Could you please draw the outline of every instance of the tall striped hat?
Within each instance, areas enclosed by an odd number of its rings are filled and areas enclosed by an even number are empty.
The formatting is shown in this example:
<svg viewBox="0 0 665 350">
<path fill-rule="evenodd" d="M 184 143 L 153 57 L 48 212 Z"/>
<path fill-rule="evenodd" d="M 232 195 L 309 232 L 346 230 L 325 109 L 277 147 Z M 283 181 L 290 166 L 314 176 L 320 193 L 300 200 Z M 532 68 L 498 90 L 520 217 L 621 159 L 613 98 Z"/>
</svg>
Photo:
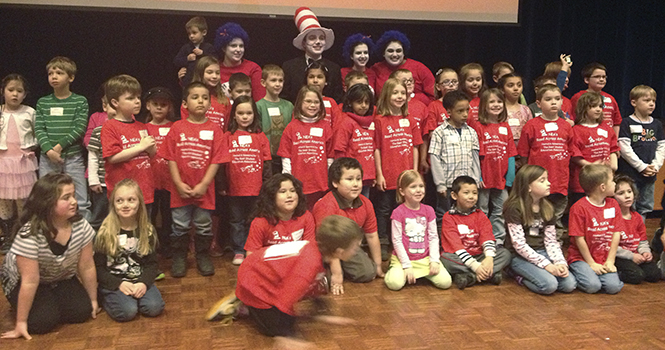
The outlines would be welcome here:
<svg viewBox="0 0 665 350">
<path fill-rule="evenodd" d="M 321 27 L 317 17 L 308 7 L 301 7 L 296 10 L 294 17 L 295 24 L 300 32 L 297 37 L 293 39 L 293 45 L 297 48 L 302 50 L 303 46 L 302 43 L 307 34 L 313 30 L 322 30 L 326 36 L 326 43 L 324 47 L 324 50 L 331 48 L 334 42 L 334 32 L 330 29 Z"/>
</svg>

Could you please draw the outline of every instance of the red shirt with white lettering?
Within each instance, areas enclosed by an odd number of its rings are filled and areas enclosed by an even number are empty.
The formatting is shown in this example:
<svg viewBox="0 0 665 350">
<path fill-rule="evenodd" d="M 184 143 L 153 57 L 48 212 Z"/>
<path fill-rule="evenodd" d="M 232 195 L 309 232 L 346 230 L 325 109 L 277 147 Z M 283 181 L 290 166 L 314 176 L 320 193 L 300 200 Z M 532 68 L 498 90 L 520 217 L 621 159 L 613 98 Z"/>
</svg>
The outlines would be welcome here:
<svg viewBox="0 0 665 350">
<path fill-rule="evenodd" d="M 299 119 L 293 119 L 286 127 L 283 132 L 278 152 L 279 157 L 290 158 L 291 162 L 291 174 L 303 182 L 303 190 L 304 194 L 309 194 L 328 190 L 328 167 L 327 158 L 333 158 L 334 154 L 332 142 L 332 131 L 329 123 L 324 119 L 318 121 L 314 123 L 308 123 L 304 122 Z"/>
<path fill-rule="evenodd" d="M 244 249 L 252 252 L 264 247 L 277 244 L 294 241 L 305 240 L 315 242 L 315 221 L 313 215 L 307 210 L 301 217 L 293 217 L 287 221 L 280 220 L 276 225 L 271 225 L 266 218 L 260 217 L 254 218 L 250 226 L 249 234 L 245 244 Z"/>
<path fill-rule="evenodd" d="M 606 160 L 609 162 L 610 155 L 620 151 L 616 135 L 613 129 L 603 122 L 599 125 L 591 126 L 578 124 L 572 127 L 572 140 L 570 149 L 571 157 L 580 157 L 585 160 L 592 163 L 599 160 Z M 579 175 L 582 167 L 571 161 L 570 163 L 570 191 L 574 193 L 583 193 L 584 191 L 579 182 Z"/>
<path fill-rule="evenodd" d="M 421 125 L 422 132 L 423 136 L 428 134 L 442 124 L 446 120 L 448 119 L 447 111 L 443 106 L 442 101 L 437 99 L 430 103 L 428 107 L 428 114 L 426 118 L 425 125 Z"/>
<path fill-rule="evenodd" d="M 333 130 L 336 130 L 336 126 L 343 114 L 340 108 L 334 99 L 328 97 L 322 96 L 324 108 L 326 113 L 324 118 L 329 124 Z"/>
<path fill-rule="evenodd" d="M 228 120 L 230 116 L 230 113 L 232 106 L 228 101 L 226 105 L 221 103 L 213 96 L 211 96 L 210 103 L 210 107 L 206 113 L 206 117 L 215 124 L 219 125 L 222 130 L 226 131 L 228 124 Z M 180 111 L 181 113 L 181 119 L 184 120 L 188 118 L 189 114 L 188 110 L 181 105 Z"/>
<path fill-rule="evenodd" d="M 622 121 L 622 116 L 621 118 L 619 107 L 616 101 L 613 96 L 601 90 L 600 93 L 603 98 L 603 102 L 604 106 L 603 111 L 604 122 L 611 127 L 616 126 L 620 126 Z M 577 93 L 570 99 L 571 107 L 571 115 L 573 120 L 575 119 L 576 111 L 576 106 L 577 102 L 582 95 L 589 90 L 582 90 Z"/>
<path fill-rule="evenodd" d="M 625 230 L 621 232 L 621 237 L 619 245 L 620 248 L 630 251 L 634 253 L 638 253 L 638 248 L 640 241 L 647 241 L 646 228 L 642 216 L 637 212 L 631 210 L 631 219 L 629 220 L 623 219 Z M 619 212 L 617 215 L 622 216 Z"/>
<path fill-rule="evenodd" d="M 471 255 L 477 255 L 483 253 L 483 243 L 490 241 L 496 241 L 492 231 L 492 226 L 486 215 L 481 210 L 477 209 L 468 215 L 445 213 L 442 220 L 442 227 L 441 244 L 443 252 L 454 253 L 460 250 L 465 250 Z"/>
<path fill-rule="evenodd" d="M 422 144 L 422 139 L 420 129 L 416 122 L 412 117 L 392 116 L 383 116 L 377 115 L 374 120 L 375 128 L 374 140 L 375 144 L 375 148 L 381 152 L 381 157 L 382 169 L 386 184 L 386 189 L 393 190 L 397 188 L 397 178 L 402 171 L 414 168 L 414 159 L 413 148 Z"/>
<path fill-rule="evenodd" d="M 603 206 L 597 206 L 588 201 L 588 197 L 584 197 L 578 201 L 570 208 L 569 219 L 569 235 L 572 237 L 580 236 L 585 237 L 585 241 L 588 247 L 594 261 L 599 264 L 604 264 L 607 258 L 614 232 L 620 232 L 625 231 L 624 221 L 621 216 L 621 211 L 617 202 L 612 198 L 606 198 Z M 576 261 L 584 261 L 575 240 L 571 237 L 567 260 L 569 264 Z"/>
<path fill-rule="evenodd" d="M 134 120 L 130 122 L 125 122 L 115 119 L 111 119 L 104 123 L 101 132 L 102 153 L 105 160 L 104 166 L 106 171 L 105 181 L 107 186 L 108 195 L 110 196 L 115 185 L 122 180 L 126 178 L 130 178 L 137 182 L 143 193 L 145 203 L 150 205 L 154 200 L 154 186 L 151 168 L 151 160 L 149 156 L 146 152 L 142 152 L 138 155 L 124 162 L 112 163 L 107 159 L 125 150 L 133 147 L 139 144 L 142 138 L 148 136 L 148 130 L 144 124 Z"/>
<path fill-rule="evenodd" d="M 254 133 L 250 133 L 246 131 L 238 130 L 232 134 L 228 131 L 224 134 L 222 142 L 222 163 L 228 163 L 226 169 L 227 179 L 229 184 L 227 194 L 230 196 L 258 196 L 263 182 L 263 163 L 271 159 L 270 148 L 269 141 L 263 132 Z"/>
<path fill-rule="evenodd" d="M 508 159 L 517 155 L 517 152 L 513 138 L 512 132 L 507 122 L 501 123 L 491 123 L 487 124 L 477 123 L 475 129 L 478 135 L 480 148 L 479 152 L 482 178 L 485 188 L 504 189 L 506 181 L 506 174 L 508 170 Z"/>
<path fill-rule="evenodd" d="M 468 115 L 467 124 L 472 127 L 477 123 L 478 123 L 479 105 L 480 101 L 480 97 L 475 97 L 469 101 L 469 111 Z"/>
<path fill-rule="evenodd" d="M 550 192 L 567 195 L 568 191 L 569 175 L 570 150 L 572 139 L 572 127 L 563 119 L 558 117 L 556 121 L 548 121 L 539 116 L 527 121 L 522 130 L 520 139 L 517 148 L 519 156 L 524 157 L 528 157 L 528 164 L 538 165 L 544 167 L 548 172 L 548 178 L 551 184 Z"/>
<path fill-rule="evenodd" d="M 163 189 L 172 191 L 172 186 L 171 188 L 172 180 L 170 174 L 167 160 L 157 154 L 151 160 L 151 165 L 155 190 L 156 189 Z M 171 121 L 161 125 L 156 125 L 149 123 L 145 124 L 149 134 L 155 139 L 158 151 L 162 146 L 164 141 L 173 123 Z"/>
<path fill-rule="evenodd" d="M 418 125 L 421 130 L 421 134 L 423 136 L 422 131 L 425 124 L 428 112 L 427 106 L 419 100 L 415 99 L 408 100 L 408 115 L 414 119 L 418 124 Z"/>
<path fill-rule="evenodd" d="M 363 180 L 375 180 L 374 147 L 374 124 L 370 124 L 368 128 L 364 128 L 349 115 L 354 113 L 349 112 L 343 115 L 334 133 L 333 140 L 333 147 L 336 157 L 348 157 L 356 159 L 360 162 L 363 172 Z M 372 118 L 370 116 L 365 118 Z"/>
<path fill-rule="evenodd" d="M 216 124 L 209 120 L 201 124 L 193 123 L 188 120 L 180 120 L 173 124 L 164 144 L 160 151 L 160 155 L 170 161 L 176 162 L 181 179 L 184 183 L 193 188 L 202 181 L 210 165 L 222 163 L 223 132 Z M 171 196 L 171 208 L 176 208 L 192 204 L 203 209 L 215 210 L 215 189 L 214 181 L 209 185 L 205 194 L 200 198 L 182 198 L 176 190 Z"/>
</svg>

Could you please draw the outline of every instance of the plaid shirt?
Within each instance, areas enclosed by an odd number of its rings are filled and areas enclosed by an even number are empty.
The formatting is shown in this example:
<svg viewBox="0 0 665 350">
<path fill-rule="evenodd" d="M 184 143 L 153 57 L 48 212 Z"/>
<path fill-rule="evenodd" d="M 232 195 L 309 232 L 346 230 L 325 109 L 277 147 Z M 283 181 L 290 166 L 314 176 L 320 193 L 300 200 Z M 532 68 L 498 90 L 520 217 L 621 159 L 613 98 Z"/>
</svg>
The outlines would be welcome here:
<svg viewBox="0 0 665 350">
<path fill-rule="evenodd" d="M 428 153 L 430 154 L 430 160 L 432 167 L 432 172 L 434 179 L 438 191 L 451 187 L 454 180 L 458 177 L 464 175 L 471 176 L 475 181 L 480 181 L 479 144 L 478 137 L 476 131 L 465 123 L 461 128 L 461 133 L 449 123 L 445 122 L 432 132 Z"/>
</svg>

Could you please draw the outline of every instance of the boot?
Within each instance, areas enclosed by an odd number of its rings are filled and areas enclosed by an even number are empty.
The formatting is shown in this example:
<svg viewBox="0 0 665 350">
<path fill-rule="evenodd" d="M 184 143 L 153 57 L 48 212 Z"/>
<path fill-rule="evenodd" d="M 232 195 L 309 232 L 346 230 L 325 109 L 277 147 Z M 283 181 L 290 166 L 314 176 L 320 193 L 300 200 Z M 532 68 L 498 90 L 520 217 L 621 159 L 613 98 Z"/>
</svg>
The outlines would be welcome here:
<svg viewBox="0 0 665 350">
<path fill-rule="evenodd" d="M 195 244 L 196 258 L 197 268 L 199 272 L 202 276 L 209 276 L 214 275 L 215 271 L 214 266 L 210 258 L 209 250 L 213 237 L 209 236 L 200 235 L 196 234 L 195 237 Z"/>
<path fill-rule="evenodd" d="M 180 278 L 186 276 L 187 267 L 186 263 L 187 255 L 187 251 L 189 240 L 189 235 L 184 235 L 179 237 L 171 237 L 170 242 L 172 254 L 172 260 L 171 273 L 172 277 Z"/>
<path fill-rule="evenodd" d="M 2 235 L 0 237 L 0 253 L 5 254 L 9 251 L 13 242 L 16 232 L 14 229 L 14 225 L 16 217 L 12 217 L 12 218 L 4 220 L 0 218 L 0 230 L 2 231 Z"/>
</svg>

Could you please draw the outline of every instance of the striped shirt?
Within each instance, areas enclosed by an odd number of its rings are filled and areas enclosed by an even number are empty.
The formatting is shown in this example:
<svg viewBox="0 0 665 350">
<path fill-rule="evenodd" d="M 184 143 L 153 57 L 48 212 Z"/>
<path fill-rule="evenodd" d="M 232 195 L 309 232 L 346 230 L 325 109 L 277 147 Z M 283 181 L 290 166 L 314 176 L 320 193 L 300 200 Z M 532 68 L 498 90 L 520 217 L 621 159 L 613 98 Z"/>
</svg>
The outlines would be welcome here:
<svg viewBox="0 0 665 350">
<path fill-rule="evenodd" d="M 88 119 L 88 103 L 86 98 L 80 95 L 72 93 L 70 96 L 64 99 L 58 99 L 52 94 L 43 97 L 39 99 L 36 106 L 35 133 L 41 148 L 42 153 L 44 154 L 58 144 L 63 148 L 62 157 L 82 154 L 83 149 L 81 143 L 82 138 L 86 130 Z"/>
<path fill-rule="evenodd" d="M 104 165 L 104 160 L 102 154 L 101 134 L 102 124 L 93 130 L 87 148 L 89 152 L 88 157 L 89 175 L 89 182 L 90 186 L 95 185 L 99 185 L 106 187 L 105 179 L 106 171 Z M 96 169 L 96 172 L 92 172 Z"/>
<path fill-rule="evenodd" d="M 30 223 L 26 223 L 18 232 L 10 250 L 5 257 L 0 276 L 4 293 L 8 296 L 19 285 L 20 275 L 16 261 L 16 256 L 19 255 L 32 260 L 37 260 L 39 267 L 39 275 L 40 283 L 46 284 L 69 279 L 76 275 L 82 249 L 93 240 L 95 232 L 86 220 L 82 219 L 72 224 L 71 238 L 63 255 L 55 255 L 51 250 L 45 236 L 41 234 L 36 236 L 29 235 Z"/>
</svg>

